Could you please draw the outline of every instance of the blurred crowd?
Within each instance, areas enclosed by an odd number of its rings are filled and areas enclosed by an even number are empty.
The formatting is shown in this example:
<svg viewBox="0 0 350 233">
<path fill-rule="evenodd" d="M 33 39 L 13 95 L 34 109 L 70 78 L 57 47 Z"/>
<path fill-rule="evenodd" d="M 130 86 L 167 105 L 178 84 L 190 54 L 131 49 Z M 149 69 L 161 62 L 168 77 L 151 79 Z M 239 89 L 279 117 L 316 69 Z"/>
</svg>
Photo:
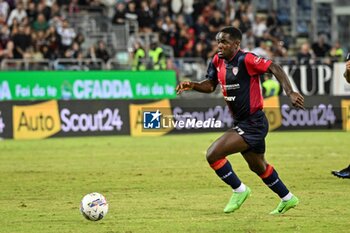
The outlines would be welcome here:
<svg viewBox="0 0 350 233">
<path fill-rule="evenodd" d="M 137 20 L 140 28 L 140 32 L 146 33 L 153 32 L 159 33 L 159 38 L 161 43 L 172 47 L 176 57 L 201 57 L 206 61 L 212 57 L 216 51 L 216 47 L 215 36 L 222 27 L 230 25 L 237 27 L 243 32 L 243 39 L 241 45 L 242 49 L 253 52 L 258 55 L 272 59 L 276 57 L 281 58 L 291 56 L 298 58 L 298 61 L 304 64 L 308 62 L 312 63 L 315 60 L 327 57 L 332 61 L 342 61 L 344 58 L 344 52 L 338 43 L 330 45 L 324 35 L 320 35 L 316 40 L 314 44 L 310 45 L 306 42 L 297 48 L 293 47 L 290 43 L 290 38 L 287 38 L 284 29 L 285 22 L 282 22 L 275 11 L 267 12 L 256 12 L 252 3 L 248 0 L 235 1 L 225 0 L 211 1 L 213 0 L 188 0 L 184 1 L 180 0 L 166 0 L 130 1 L 117 1 L 115 8 L 115 13 L 112 20 L 113 24 L 123 24 L 127 20 Z"/>
<path fill-rule="evenodd" d="M 97 11 L 106 8 L 112 10 L 111 21 L 113 25 L 122 25 L 128 20 L 137 20 L 140 33 L 158 33 L 160 44 L 172 46 L 175 57 L 199 57 L 206 61 L 214 55 L 217 49 L 215 40 L 215 36 L 221 27 L 231 25 L 241 29 L 243 34 L 242 49 L 253 52 L 258 55 L 273 59 L 277 57 L 286 57 L 291 55 L 290 42 L 287 38 L 283 25 L 274 11 L 268 12 L 255 12 L 253 4 L 248 0 L 235 1 L 229 0 L 140 0 L 53 0 L 0 0 L 0 59 L 9 58 L 55 59 L 60 58 L 99 58 L 106 62 L 112 55 L 103 41 L 98 41 L 86 51 L 81 50 L 85 39 L 83 35 L 71 26 L 69 20 L 69 14 L 78 13 L 82 7 L 88 7 Z M 294 54 L 300 62 L 304 64 L 316 58 L 328 57 L 333 61 L 343 61 L 344 52 L 339 44 L 330 45 L 324 36 L 319 36 L 314 44 L 303 43 Z M 138 43 L 137 48 L 142 49 L 143 43 Z M 157 55 L 162 53 L 157 50 Z"/>
<path fill-rule="evenodd" d="M 102 1 L 90 0 L 74 0 L 70 1 L 66 0 L 25 0 L 21 1 L 9 0 L 0 0 L 0 60 L 5 58 L 14 59 L 46 59 L 53 60 L 59 58 L 79 58 L 84 57 L 99 58 L 105 61 L 109 59 L 109 55 L 104 42 L 99 41 L 87 51 L 83 51 L 81 47 L 85 39 L 83 34 L 76 31 L 69 23 L 69 15 L 79 12 L 82 7 L 89 7 L 89 9 L 98 10 L 104 7 Z"/>
</svg>

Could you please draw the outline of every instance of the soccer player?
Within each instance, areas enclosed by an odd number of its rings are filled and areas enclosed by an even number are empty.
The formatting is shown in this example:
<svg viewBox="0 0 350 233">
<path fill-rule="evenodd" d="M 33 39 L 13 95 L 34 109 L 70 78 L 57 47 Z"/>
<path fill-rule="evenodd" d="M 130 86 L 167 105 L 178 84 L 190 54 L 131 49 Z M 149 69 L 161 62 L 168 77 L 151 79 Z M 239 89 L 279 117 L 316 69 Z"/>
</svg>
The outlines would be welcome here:
<svg viewBox="0 0 350 233">
<path fill-rule="evenodd" d="M 350 178 L 350 164 L 348 167 L 343 169 L 339 171 L 332 171 L 332 174 L 338 177 L 343 178 Z M 349 84 L 350 82 L 350 52 L 347 56 L 346 69 L 345 74 L 344 72 L 344 77 Z"/>
<path fill-rule="evenodd" d="M 216 39 L 218 46 L 217 54 L 213 58 L 209 64 L 207 72 L 206 79 L 200 82 L 192 82 L 190 81 L 180 82 L 176 88 L 178 94 L 188 90 L 194 90 L 199 92 L 208 93 L 213 92 L 218 84 L 220 84 L 223 96 L 231 112 L 234 119 L 234 127 L 226 132 L 211 145 L 207 151 L 206 158 L 211 167 L 220 178 L 233 189 L 233 193 L 228 203 L 224 209 L 224 213 L 230 213 L 235 211 L 240 208 L 251 192 L 250 188 L 243 183 L 235 173 L 230 163 L 226 158 L 228 155 L 240 152 L 248 164 L 250 169 L 258 175 L 267 186 L 281 198 L 281 203 L 269 214 L 282 214 L 294 207 L 299 203 L 298 198 L 290 192 L 281 179 L 273 166 L 267 162 L 264 155 L 265 151 L 265 137 L 268 131 L 268 122 L 263 111 L 263 100 L 260 85 L 260 81 L 259 76 L 267 72 L 274 74 L 295 107 L 303 109 L 304 101 L 303 96 L 293 90 L 286 74 L 281 67 L 271 61 L 257 56 L 251 53 L 240 50 L 240 45 L 242 38 L 242 34 L 240 30 L 234 27 L 225 27 L 217 34 Z"/>
</svg>

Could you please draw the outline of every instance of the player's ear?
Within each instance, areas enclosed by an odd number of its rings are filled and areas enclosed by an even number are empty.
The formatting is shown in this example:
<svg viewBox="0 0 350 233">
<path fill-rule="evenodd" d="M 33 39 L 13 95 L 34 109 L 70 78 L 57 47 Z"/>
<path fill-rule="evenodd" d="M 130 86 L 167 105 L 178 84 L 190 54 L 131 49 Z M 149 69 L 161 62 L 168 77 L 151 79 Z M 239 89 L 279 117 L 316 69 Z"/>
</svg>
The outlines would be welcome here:
<svg viewBox="0 0 350 233">
<path fill-rule="evenodd" d="M 241 41 L 240 40 L 236 40 L 235 43 L 235 44 L 237 48 L 237 50 L 240 46 Z"/>
</svg>

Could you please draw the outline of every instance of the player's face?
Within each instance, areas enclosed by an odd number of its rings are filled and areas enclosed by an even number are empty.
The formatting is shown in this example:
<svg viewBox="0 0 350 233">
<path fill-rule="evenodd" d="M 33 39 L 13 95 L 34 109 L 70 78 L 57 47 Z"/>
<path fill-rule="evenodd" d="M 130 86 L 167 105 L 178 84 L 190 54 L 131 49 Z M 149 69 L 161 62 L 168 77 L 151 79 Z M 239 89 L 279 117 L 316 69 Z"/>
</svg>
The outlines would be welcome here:
<svg viewBox="0 0 350 233">
<path fill-rule="evenodd" d="M 217 55 L 218 53 L 219 58 L 222 58 L 228 61 L 232 59 L 232 58 L 239 49 L 240 43 L 240 41 L 231 39 L 230 35 L 229 34 L 220 32 L 220 33 L 217 34 L 216 39 L 218 46 Z"/>
</svg>

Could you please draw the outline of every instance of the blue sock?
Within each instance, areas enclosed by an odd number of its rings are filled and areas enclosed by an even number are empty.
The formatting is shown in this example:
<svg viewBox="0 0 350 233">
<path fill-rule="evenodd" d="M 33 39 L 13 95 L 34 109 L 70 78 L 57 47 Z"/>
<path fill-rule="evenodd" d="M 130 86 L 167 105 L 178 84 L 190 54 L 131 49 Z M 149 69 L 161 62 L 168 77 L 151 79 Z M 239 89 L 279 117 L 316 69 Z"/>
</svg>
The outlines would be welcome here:
<svg viewBox="0 0 350 233">
<path fill-rule="evenodd" d="M 266 171 L 261 175 L 260 176 L 265 184 L 281 198 L 285 197 L 289 192 L 289 191 L 286 187 L 282 181 L 279 177 L 277 172 L 276 171 L 273 166 L 268 164 L 266 168 Z"/>
<path fill-rule="evenodd" d="M 215 171 L 216 173 L 224 182 L 232 187 L 232 189 L 234 189 L 238 188 L 241 184 L 241 182 L 234 172 L 230 163 L 227 159 L 221 159 L 210 165 Z"/>
</svg>

